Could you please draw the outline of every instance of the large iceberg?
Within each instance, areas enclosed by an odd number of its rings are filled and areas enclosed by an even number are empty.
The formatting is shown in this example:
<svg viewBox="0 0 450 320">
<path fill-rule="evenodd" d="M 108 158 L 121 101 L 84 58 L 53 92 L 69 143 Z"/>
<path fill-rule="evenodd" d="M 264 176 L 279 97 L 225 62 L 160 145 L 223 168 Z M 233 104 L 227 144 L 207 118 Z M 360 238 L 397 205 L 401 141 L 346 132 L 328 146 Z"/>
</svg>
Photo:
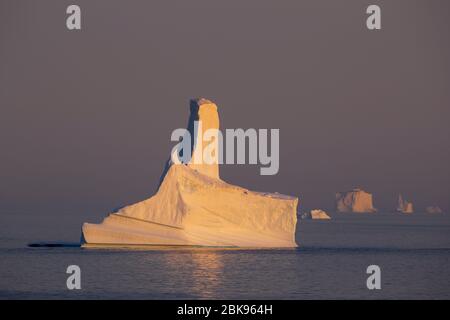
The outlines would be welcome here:
<svg viewBox="0 0 450 320">
<path fill-rule="evenodd" d="M 377 211 L 373 206 L 373 199 L 372 194 L 368 193 L 361 189 L 356 188 L 352 190 L 345 192 L 340 192 L 336 194 L 336 210 L 339 212 L 344 212 L 367 213 L 372 213 Z"/>
<path fill-rule="evenodd" d="M 219 163 L 209 164 L 195 163 L 194 158 L 209 145 L 199 143 L 203 136 L 199 133 L 193 138 L 194 144 L 191 161 L 185 164 L 175 164 L 169 160 L 161 179 L 157 193 L 149 199 L 127 206 L 109 214 L 100 224 L 84 223 L 82 227 L 82 246 L 140 245 L 173 246 L 259 247 L 296 247 L 295 237 L 297 204 L 298 198 L 274 193 L 264 193 L 251 191 L 241 187 L 229 184 L 219 178 Z M 202 121 L 202 129 L 219 128 L 219 119 L 216 105 L 208 99 L 191 100 L 191 114 L 188 126 L 189 131 L 192 131 L 194 121 Z M 216 138 L 210 143 L 218 143 Z"/>
</svg>

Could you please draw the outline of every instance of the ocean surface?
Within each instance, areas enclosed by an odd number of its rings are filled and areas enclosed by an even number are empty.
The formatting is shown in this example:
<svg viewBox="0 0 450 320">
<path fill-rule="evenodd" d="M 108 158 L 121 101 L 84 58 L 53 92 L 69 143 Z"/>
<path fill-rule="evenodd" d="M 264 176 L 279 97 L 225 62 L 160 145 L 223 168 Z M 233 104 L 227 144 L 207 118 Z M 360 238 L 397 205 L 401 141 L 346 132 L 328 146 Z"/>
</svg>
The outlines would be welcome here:
<svg viewBox="0 0 450 320">
<path fill-rule="evenodd" d="M 421 214 L 403 215 L 395 213 L 359 214 L 332 214 L 332 220 L 299 220 L 297 231 L 298 248 L 289 250 L 164 249 L 160 250 L 86 249 L 77 248 L 81 223 L 78 218 L 46 216 L 28 213 L 0 212 L 0 299 L 207 299 L 450 299 L 450 215 L 431 215 Z M 66 286 L 67 277 L 66 270 L 69 265 L 78 265 L 81 269 L 81 290 L 68 290 Z M 381 290 L 368 290 L 366 286 L 368 265 L 378 265 L 381 269 Z M 28 243 L 66 243 L 68 247 L 29 247 Z"/>
</svg>

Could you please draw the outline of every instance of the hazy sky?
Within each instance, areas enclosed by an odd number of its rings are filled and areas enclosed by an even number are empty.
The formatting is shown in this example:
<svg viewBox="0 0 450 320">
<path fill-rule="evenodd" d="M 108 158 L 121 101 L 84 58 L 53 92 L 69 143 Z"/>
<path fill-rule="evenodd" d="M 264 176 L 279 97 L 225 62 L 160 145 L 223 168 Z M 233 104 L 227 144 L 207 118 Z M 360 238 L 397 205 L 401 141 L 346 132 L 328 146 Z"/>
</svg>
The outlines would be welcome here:
<svg viewBox="0 0 450 320">
<path fill-rule="evenodd" d="M 400 191 L 420 209 L 428 205 L 438 205 L 448 211 L 450 207 L 450 148 L 450 72 L 450 1 L 279 1 L 200 1 L 194 0 L 166 1 L 14 1 L 0 0 L 0 210 L 56 214 L 89 214 L 95 222 L 114 207 L 144 199 L 153 194 L 165 162 L 174 143 L 169 140 L 173 129 L 185 126 L 189 113 L 189 98 L 204 97 L 217 102 L 222 128 L 280 128 L 280 171 L 276 176 L 259 176 L 259 166 L 224 166 L 220 174 L 226 181 L 260 191 L 275 191 L 299 197 L 302 208 L 333 209 L 335 192 L 359 186 L 374 194 L 374 206 L 383 209 L 393 209 Z M 382 11 L 382 31 L 368 31 L 365 25 L 365 9 L 370 4 L 380 4 Z M 73 3 L 80 5 L 82 12 L 82 31 L 67 31 L 65 23 L 67 6 Z"/>
</svg>

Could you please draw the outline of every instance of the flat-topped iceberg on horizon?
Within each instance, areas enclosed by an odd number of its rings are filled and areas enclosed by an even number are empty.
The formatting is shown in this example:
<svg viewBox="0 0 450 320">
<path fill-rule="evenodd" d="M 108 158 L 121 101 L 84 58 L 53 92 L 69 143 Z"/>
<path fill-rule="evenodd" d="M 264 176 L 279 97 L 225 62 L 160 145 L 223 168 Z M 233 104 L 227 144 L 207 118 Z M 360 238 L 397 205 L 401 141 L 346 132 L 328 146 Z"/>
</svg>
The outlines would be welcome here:
<svg viewBox="0 0 450 320">
<path fill-rule="evenodd" d="M 323 220 L 328 220 L 332 218 L 324 211 L 319 209 L 314 209 L 310 211 L 303 213 L 301 216 L 302 219 Z"/>
<path fill-rule="evenodd" d="M 372 194 L 368 193 L 361 189 L 356 188 L 352 190 L 344 192 L 340 192 L 336 194 L 336 210 L 343 213 L 347 212 L 362 213 L 372 213 L 377 211 L 373 206 L 373 199 Z"/>
<path fill-rule="evenodd" d="M 219 164 L 206 164 L 193 161 L 197 153 L 195 148 L 199 145 L 206 149 L 206 144 L 198 144 L 194 141 L 191 161 L 186 164 L 175 164 L 169 161 L 163 174 L 157 193 L 149 199 L 124 207 L 110 214 L 99 224 L 84 223 L 82 227 L 82 246 L 115 245 L 194 246 L 241 247 L 296 247 L 295 236 L 298 198 L 274 193 L 264 193 L 251 191 L 241 187 L 228 184 L 219 178 Z M 209 100 L 199 99 L 191 102 L 191 113 L 188 128 L 192 128 L 193 121 L 202 121 L 203 130 L 214 128 L 219 130 L 219 119 L 216 105 Z M 202 139 L 200 133 L 194 140 Z M 216 139 L 209 143 L 217 143 Z"/>
<path fill-rule="evenodd" d="M 427 208 L 426 206 L 425 212 L 431 214 L 442 214 L 443 212 L 443 211 L 440 207 L 436 206 L 428 206 Z"/>
</svg>

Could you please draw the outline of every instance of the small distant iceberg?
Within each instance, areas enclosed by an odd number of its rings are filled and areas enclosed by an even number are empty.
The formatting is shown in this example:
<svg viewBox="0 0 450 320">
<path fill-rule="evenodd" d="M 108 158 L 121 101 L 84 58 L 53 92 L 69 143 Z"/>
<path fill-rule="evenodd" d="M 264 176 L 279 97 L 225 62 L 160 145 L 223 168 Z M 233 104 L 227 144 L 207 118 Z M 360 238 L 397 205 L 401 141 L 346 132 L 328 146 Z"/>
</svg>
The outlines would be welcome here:
<svg viewBox="0 0 450 320">
<path fill-rule="evenodd" d="M 301 215 L 301 219 L 305 219 L 322 220 L 327 220 L 332 218 L 324 211 L 319 209 L 315 209 L 308 212 L 306 212 Z"/>
<path fill-rule="evenodd" d="M 400 193 L 398 200 L 397 212 L 404 213 L 413 213 L 413 206 L 412 202 L 410 202 L 404 199 Z"/>
<path fill-rule="evenodd" d="M 343 213 L 347 213 L 351 212 L 356 213 L 373 213 L 377 211 L 373 206 L 373 195 L 359 188 L 356 188 L 350 191 L 336 193 L 336 211 Z"/>
<path fill-rule="evenodd" d="M 433 214 L 439 214 L 443 213 L 442 209 L 440 207 L 436 206 L 428 206 L 425 210 L 426 213 Z"/>
</svg>

